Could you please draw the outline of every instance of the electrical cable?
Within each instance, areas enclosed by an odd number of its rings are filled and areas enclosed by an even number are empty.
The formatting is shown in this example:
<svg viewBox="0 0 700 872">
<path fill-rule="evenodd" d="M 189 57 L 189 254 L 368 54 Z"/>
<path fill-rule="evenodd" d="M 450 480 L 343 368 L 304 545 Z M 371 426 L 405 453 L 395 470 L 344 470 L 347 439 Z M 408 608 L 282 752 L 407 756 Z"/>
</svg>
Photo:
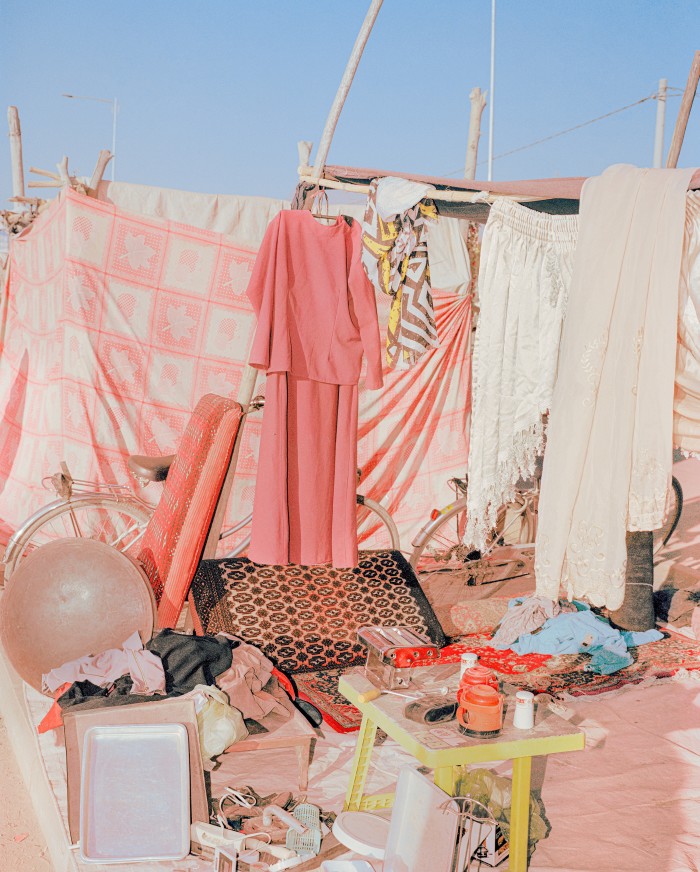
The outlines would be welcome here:
<svg viewBox="0 0 700 872">
<path fill-rule="evenodd" d="M 543 143 L 567 134 L 633 108 L 641 104 L 658 98 L 657 91 L 632 103 L 606 113 L 589 120 L 557 132 L 527 144 L 496 155 L 492 159 L 496 160 L 532 148 Z M 455 170 L 442 175 L 448 177 L 459 174 L 463 170 Z M 487 163 L 487 160 L 482 160 L 477 162 L 477 166 L 481 166 Z M 667 91 L 681 91 L 681 89 L 668 87 Z M 667 98 L 678 96 L 678 94 L 667 94 Z"/>
</svg>

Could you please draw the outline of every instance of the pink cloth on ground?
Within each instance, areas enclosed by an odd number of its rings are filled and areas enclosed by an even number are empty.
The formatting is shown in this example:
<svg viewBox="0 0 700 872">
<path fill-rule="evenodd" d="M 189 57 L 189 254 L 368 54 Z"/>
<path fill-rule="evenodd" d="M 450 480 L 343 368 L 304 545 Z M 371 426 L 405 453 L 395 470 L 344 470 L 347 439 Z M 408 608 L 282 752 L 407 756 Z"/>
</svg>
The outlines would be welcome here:
<svg viewBox="0 0 700 872">
<path fill-rule="evenodd" d="M 124 675 L 129 674 L 133 681 L 132 693 L 142 695 L 165 692 L 165 675 L 161 659 L 155 654 L 144 649 L 139 633 L 135 631 L 123 644 L 121 649 L 109 649 L 95 656 L 86 656 L 61 665 L 43 676 L 44 687 L 52 693 L 63 684 L 87 680 L 100 687 L 105 687 Z"/>
<path fill-rule="evenodd" d="M 359 224 L 350 225 L 340 216 L 332 226 L 321 226 L 308 211 L 283 211 L 271 222 L 259 253 L 247 292 L 259 319 L 249 363 L 268 373 L 249 558 L 256 563 L 275 565 L 293 563 L 309 565 L 329 563 L 342 568 L 357 565 L 357 539 L 355 498 L 357 457 L 357 388 L 364 350 L 368 360 L 366 388 L 382 387 L 381 346 L 374 291 L 360 263 L 361 241 Z"/>
<path fill-rule="evenodd" d="M 238 709 L 244 718 L 261 721 L 273 711 L 287 719 L 293 713 L 294 709 L 286 694 L 279 686 L 276 677 L 271 685 L 274 667 L 271 661 L 255 646 L 242 642 L 232 650 L 232 664 L 230 668 L 216 677 L 216 685 L 227 693 L 231 706 Z"/>
</svg>

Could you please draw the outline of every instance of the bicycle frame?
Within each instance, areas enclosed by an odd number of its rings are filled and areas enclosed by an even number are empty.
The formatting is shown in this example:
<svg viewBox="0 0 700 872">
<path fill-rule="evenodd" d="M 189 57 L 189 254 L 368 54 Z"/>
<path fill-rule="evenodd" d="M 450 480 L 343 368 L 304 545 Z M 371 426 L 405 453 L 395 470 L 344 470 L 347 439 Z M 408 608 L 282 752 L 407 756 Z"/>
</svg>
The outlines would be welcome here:
<svg viewBox="0 0 700 872">
<path fill-rule="evenodd" d="M 507 524 L 501 532 L 500 539 L 515 530 L 515 523 L 525 517 L 530 523 L 535 533 L 537 524 L 536 501 L 539 495 L 537 490 L 517 492 L 514 502 L 506 504 L 510 508 L 517 506 L 516 511 L 507 519 Z M 425 525 L 421 529 L 412 542 L 413 548 L 422 547 L 432 536 L 434 532 L 442 523 L 446 514 L 453 513 L 459 518 L 459 512 L 466 512 L 468 500 L 464 497 L 444 507 Z M 534 537 L 532 542 L 503 545 L 498 545 L 496 541 L 481 554 L 482 558 L 495 548 L 499 548 L 499 557 L 507 558 L 512 552 L 513 559 L 517 559 L 517 555 L 525 550 L 534 548 Z M 458 527 L 457 531 L 460 539 L 464 531 Z"/>
</svg>

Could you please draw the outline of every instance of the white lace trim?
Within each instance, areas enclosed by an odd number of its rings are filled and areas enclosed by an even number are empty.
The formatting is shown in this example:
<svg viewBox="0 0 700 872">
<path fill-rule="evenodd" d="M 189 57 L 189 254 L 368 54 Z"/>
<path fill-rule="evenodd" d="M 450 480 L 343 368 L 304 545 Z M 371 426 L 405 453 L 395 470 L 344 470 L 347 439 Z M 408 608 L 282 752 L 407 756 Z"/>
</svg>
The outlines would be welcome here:
<svg viewBox="0 0 700 872">
<path fill-rule="evenodd" d="M 465 539 L 476 547 L 482 547 L 496 523 L 498 511 L 504 504 L 514 500 L 516 493 L 516 486 L 520 479 L 530 479 L 535 471 L 537 458 L 544 453 L 545 435 L 544 423 L 541 419 L 528 430 L 513 435 L 511 454 L 507 458 L 499 463 L 496 480 L 477 492 L 469 478 L 467 520 Z M 478 493 L 478 501 L 474 496 Z"/>
</svg>

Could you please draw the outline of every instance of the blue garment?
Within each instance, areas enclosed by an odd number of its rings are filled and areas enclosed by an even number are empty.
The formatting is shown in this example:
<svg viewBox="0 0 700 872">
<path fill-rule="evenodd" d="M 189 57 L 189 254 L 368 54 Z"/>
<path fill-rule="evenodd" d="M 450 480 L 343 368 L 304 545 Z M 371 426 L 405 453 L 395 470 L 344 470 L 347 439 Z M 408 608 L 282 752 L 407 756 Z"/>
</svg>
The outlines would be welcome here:
<svg viewBox="0 0 700 872">
<path fill-rule="evenodd" d="M 633 660 L 632 656 L 627 651 L 622 655 L 615 651 L 602 647 L 595 647 L 591 652 L 591 660 L 584 668 L 585 671 L 606 675 L 612 674 L 632 664 Z"/>
<path fill-rule="evenodd" d="M 663 635 L 657 629 L 637 633 L 626 631 L 622 632 L 612 627 L 608 621 L 595 615 L 589 608 L 573 613 L 563 613 L 547 620 L 538 632 L 522 635 L 510 648 L 519 654 L 535 653 L 558 654 L 591 653 L 593 657 L 587 669 L 604 674 L 610 674 L 629 665 L 633 662 L 626 649 L 661 639 Z"/>
<path fill-rule="evenodd" d="M 595 646 L 608 647 L 622 654 L 628 649 L 619 631 L 611 627 L 608 622 L 598 617 L 589 610 L 572 613 L 565 613 L 547 620 L 539 632 L 523 635 L 510 647 L 519 654 L 536 653 L 559 654 L 571 654 L 584 652 Z"/>
</svg>

